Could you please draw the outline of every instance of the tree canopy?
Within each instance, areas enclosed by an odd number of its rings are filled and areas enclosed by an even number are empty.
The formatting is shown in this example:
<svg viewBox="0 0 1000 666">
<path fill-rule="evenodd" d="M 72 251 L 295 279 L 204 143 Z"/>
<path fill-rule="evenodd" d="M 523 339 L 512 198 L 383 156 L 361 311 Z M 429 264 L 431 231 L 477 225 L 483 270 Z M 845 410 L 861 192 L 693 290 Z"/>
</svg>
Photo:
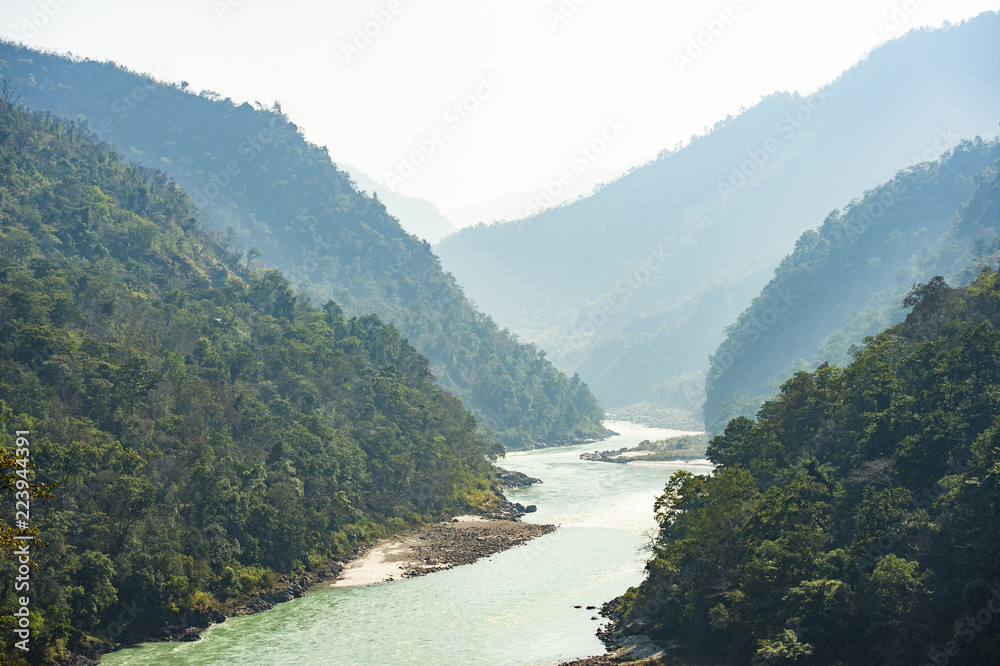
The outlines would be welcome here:
<svg viewBox="0 0 1000 666">
<path fill-rule="evenodd" d="M 126 641 L 273 584 L 278 576 L 315 568 L 401 526 L 456 512 L 497 506 L 489 463 L 503 448 L 481 433 L 472 414 L 434 382 L 427 360 L 374 314 L 348 318 L 333 300 L 316 309 L 276 271 L 249 271 L 221 237 L 203 229 L 187 194 L 158 172 L 131 166 L 73 125 L 0 103 L 0 342 L 0 464 L 8 475 L 15 430 L 31 431 L 34 482 L 50 488 L 53 498 L 33 500 L 31 518 L 47 548 L 34 552 L 37 569 L 31 578 L 32 660 L 40 661 L 98 638 Z M 10 649 L 15 565 L 6 557 L 1 565 L 4 646 Z M 14 515 L 12 492 L 0 500 L 4 521 Z M 121 628 L 122 605 L 144 609 Z"/>
<path fill-rule="evenodd" d="M 245 264 L 257 259 L 263 266 L 281 270 L 293 285 L 317 303 L 335 300 L 349 317 L 377 313 L 428 359 L 441 386 L 458 396 L 499 441 L 510 448 L 563 444 L 605 436 L 602 411 L 585 383 L 556 370 L 542 351 L 521 341 L 471 304 L 452 275 L 445 272 L 427 242 L 406 233 L 374 193 L 360 192 L 347 173 L 334 164 L 326 148 L 310 143 L 278 106 L 238 104 L 208 92 L 198 95 L 114 65 L 42 53 L 0 40 L 0 73 L 29 107 L 76 120 L 94 136 L 115 146 L 126 159 L 159 167 L 189 193 L 194 203 L 207 213 L 206 224 L 220 232 L 229 251 L 243 253 Z"/>
<path fill-rule="evenodd" d="M 911 309 L 905 321 L 867 340 L 846 368 L 823 365 L 813 372 L 798 372 L 782 385 L 779 395 L 762 406 L 756 419 L 735 418 L 711 442 L 707 453 L 716 466 L 715 475 L 674 474 L 656 505 L 660 527 L 645 581 L 622 598 L 626 621 L 662 637 L 681 638 L 686 647 L 726 657 L 734 663 L 777 664 L 834 664 L 995 663 L 1000 655 L 1000 633 L 995 619 L 1000 608 L 1000 368 L 1000 272 L 985 268 L 968 288 L 951 288 L 939 276 L 914 289 L 905 301 Z"/>
</svg>

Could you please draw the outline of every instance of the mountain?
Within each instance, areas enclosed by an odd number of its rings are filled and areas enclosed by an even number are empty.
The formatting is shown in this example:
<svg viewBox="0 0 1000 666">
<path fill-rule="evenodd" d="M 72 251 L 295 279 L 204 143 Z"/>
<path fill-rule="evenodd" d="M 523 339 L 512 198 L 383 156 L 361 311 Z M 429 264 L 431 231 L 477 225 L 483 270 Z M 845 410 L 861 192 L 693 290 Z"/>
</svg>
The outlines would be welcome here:
<svg viewBox="0 0 1000 666">
<path fill-rule="evenodd" d="M 963 666 L 999 663 L 1000 633 L 993 619 L 1000 603 L 1000 562 L 996 556 L 1000 527 L 1000 272 L 988 268 L 967 288 L 951 288 L 938 276 L 908 293 L 906 321 L 868 339 L 845 369 L 827 365 L 789 377 L 754 419 L 736 418 L 709 445 L 708 456 L 715 464 L 714 474 L 675 473 L 655 505 L 659 527 L 643 583 L 624 594 L 618 605 L 622 633 L 642 631 L 716 664 L 948 664 Z M 1000 199 L 995 172 L 964 212 L 966 219 L 988 211 L 995 226 Z"/>
<path fill-rule="evenodd" d="M 89 649 L 95 638 L 126 641 L 162 635 L 163 627 L 208 622 L 230 600 L 273 587 L 279 577 L 316 569 L 347 557 L 363 544 L 412 523 L 478 507 L 500 506 L 489 464 L 503 449 L 479 433 L 473 415 L 434 382 L 427 360 L 375 315 L 347 318 L 332 300 L 318 310 L 298 295 L 277 271 L 249 271 L 218 234 L 204 230 L 188 195 L 158 171 L 126 165 L 123 158 L 72 125 L 0 102 L 0 416 L 5 424 L 0 437 L 2 486 L 30 493 L 31 556 L 30 581 L 31 637 L 27 656 L 11 648 L 13 629 L 4 632 L 5 654 L 53 664 L 60 651 Z M 13 540 L 14 492 L 3 494 L 0 540 L 8 554 L 0 568 L 5 607 L 15 609 Z"/>
<path fill-rule="evenodd" d="M 3 79 L 30 108 L 50 111 L 86 126 L 94 137 L 114 144 L 126 159 L 161 169 L 189 192 L 195 204 L 207 212 L 207 224 L 225 233 L 229 249 L 245 252 L 245 260 L 282 270 L 295 286 L 319 304 L 334 299 L 350 317 L 374 312 L 390 323 L 428 359 L 441 386 L 463 399 L 479 420 L 510 448 L 575 442 L 605 436 L 602 411 L 584 382 L 558 372 L 537 348 L 524 344 L 470 304 L 452 276 L 444 272 L 428 243 L 406 233 L 376 195 L 359 194 L 348 175 L 333 163 L 326 149 L 309 143 L 276 104 L 271 108 L 232 101 L 205 90 L 199 96 L 111 64 L 40 53 L 9 43 L 0 43 Z"/>
<path fill-rule="evenodd" d="M 500 220 L 515 220 L 521 218 L 527 210 L 538 208 L 538 201 L 546 191 L 542 182 L 537 191 L 509 192 L 496 197 L 482 204 L 468 204 L 444 213 L 456 228 L 462 228 L 484 222 L 488 223 Z M 562 201 L 569 201 L 589 195 L 602 183 L 616 178 L 619 174 L 615 169 L 590 166 L 564 188 L 557 198 Z"/>
<path fill-rule="evenodd" d="M 920 29 L 877 49 L 835 81 L 809 96 L 786 93 L 772 94 L 736 117 L 720 121 L 710 132 L 603 187 L 588 198 L 515 222 L 471 227 L 443 240 L 434 248 L 471 297 L 504 324 L 546 349 L 560 369 L 580 372 L 605 407 L 616 408 L 644 400 L 698 412 L 707 359 L 723 340 L 723 331 L 770 279 L 773 269 L 806 228 L 909 165 L 934 159 L 964 139 L 995 136 L 1000 105 L 1000 14 L 990 13 L 940 30 Z"/>
<path fill-rule="evenodd" d="M 428 200 L 411 197 L 396 192 L 378 183 L 359 169 L 350 165 L 342 164 L 341 166 L 351 177 L 357 190 L 378 195 L 380 201 L 385 205 L 387 212 L 398 220 L 405 231 L 432 244 L 455 232 L 456 228 L 434 204 Z"/>
<path fill-rule="evenodd" d="M 515 219 L 520 216 L 531 196 L 529 192 L 516 192 L 503 194 L 480 205 L 470 203 L 455 209 L 445 212 L 448 218 L 456 228 L 462 228 L 488 221 Z"/>
<path fill-rule="evenodd" d="M 925 163 L 903 171 L 892 180 L 828 216 L 818 229 L 805 232 L 776 270 L 773 278 L 726 332 L 726 338 L 713 356 L 707 384 L 706 421 L 716 433 L 734 416 L 752 416 L 763 401 L 774 394 L 791 369 L 811 369 L 824 362 L 847 364 L 852 346 L 904 318 L 903 299 L 912 286 L 940 274 L 957 285 L 969 284 L 988 257 L 988 251 L 999 222 L 977 212 L 974 206 L 995 186 L 1000 157 L 1000 141 L 961 144 L 939 162 Z"/>
</svg>

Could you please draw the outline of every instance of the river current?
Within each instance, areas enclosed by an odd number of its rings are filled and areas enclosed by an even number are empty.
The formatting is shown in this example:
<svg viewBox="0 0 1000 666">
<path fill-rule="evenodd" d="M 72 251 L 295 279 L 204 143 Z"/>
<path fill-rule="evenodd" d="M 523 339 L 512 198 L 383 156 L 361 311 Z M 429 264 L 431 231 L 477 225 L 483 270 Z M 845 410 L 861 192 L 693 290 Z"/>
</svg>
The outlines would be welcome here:
<svg viewBox="0 0 1000 666">
<path fill-rule="evenodd" d="M 205 664 L 413 664 L 549 665 L 605 652 L 595 633 L 602 620 L 593 620 L 597 607 L 641 581 L 649 540 L 655 525 L 651 506 L 673 472 L 681 468 L 704 473 L 708 468 L 700 464 L 648 463 L 621 465 L 579 460 L 579 453 L 610 450 L 680 434 L 675 431 L 610 421 L 606 426 L 621 434 L 601 443 L 509 454 L 499 465 L 542 479 L 544 483 L 507 493 L 511 501 L 537 505 L 538 511 L 525 517 L 525 521 L 558 524 L 561 529 L 519 547 L 469 565 L 425 576 L 370 586 L 317 591 L 254 616 L 230 619 L 205 631 L 201 641 L 186 643 L 151 643 L 109 654 L 100 662 L 106 666 Z"/>
</svg>

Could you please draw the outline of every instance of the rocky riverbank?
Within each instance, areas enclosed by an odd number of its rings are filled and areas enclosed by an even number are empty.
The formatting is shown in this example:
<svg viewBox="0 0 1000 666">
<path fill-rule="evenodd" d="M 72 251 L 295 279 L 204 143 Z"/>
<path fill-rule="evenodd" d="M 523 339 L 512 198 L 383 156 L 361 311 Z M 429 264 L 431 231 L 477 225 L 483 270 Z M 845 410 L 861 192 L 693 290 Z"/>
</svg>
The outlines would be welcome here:
<svg viewBox="0 0 1000 666">
<path fill-rule="evenodd" d="M 555 530 L 556 526 L 530 524 L 512 520 L 494 519 L 475 516 L 463 516 L 433 525 L 416 528 L 394 539 L 375 545 L 359 559 L 347 565 L 337 580 L 324 584 L 323 587 L 343 587 L 374 584 L 419 576 L 467 564 L 517 546 Z"/>
<path fill-rule="evenodd" d="M 650 454 L 646 452 L 633 452 L 637 455 L 627 455 L 629 452 L 627 448 L 623 448 L 617 451 L 600 451 L 592 453 L 583 453 L 578 457 L 582 460 L 620 464 L 627 464 L 628 462 L 643 458 Z"/>
<path fill-rule="evenodd" d="M 705 458 L 709 441 L 708 435 L 701 433 L 677 436 L 662 441 L 652 442 L 647 439 L 635 447 L 589 453 L 583 453 L 579 456 L 581 460 L 621 464 L 626 464 L 632 462 L 674 462 L 695 463 L 706 462 Z"/>
<path fill-rule="evenodd" d="M 251 615 L 269 610 L 278 604 L 304 596 L 309 590 L 342 584 L 369 584 L 423 575 L 467 564 L 519 545 L 555 530 L 554 525 L 537 525 L 519 522 L 520 517 L 534 509 L 504 500 L 500 509 L 486 515 L 451 518 L 432 525 L 415 527 L 394 538 L 357 551 L 350 563 L 334 562 L 302 575 L 281 577 L 273 588 L 226 604 L 221 610 L 191 611 L 175 624 L 157 629 L 152 633 L 140 633 L 127 625 L 115 640 L 107 642 L 95 640 L 85 648 L 54 660 L 63 666 L 98 666 L 101 656 L 125 646 L 145 642 L 183 642 L 199 640 L 204 630 L 231 617 Z"/>
<path fill-rule="evenodd" d="M 684 649 L 678 641 L 672 640 L 658 644 L 642 633 L 642 624 L 636 621 L 625 623 L 618 598 L 604 604 L 598 614 L 611 621 L 597 631 L 597 636 L 607 646 L 608 654 L 563 663 L 559 666 L 730 666 L 726 662 L 707 658 Z"/>
<path fill-rule="evenodd" d="M 653 642 L 648 637 L 640 635 L 624 635 L 621 628 L 621 614 L 619 610 L 618 598 L 602 605 L 599 614 L 612 621 L 605 627 L 598 630 L 597 635 L 608 648 L 607 654 L 565 663 L 560 666 L 652 666 L 660 664 L 678 664 L 683 662 L 668 660 L 668 652 Z"/>
<path fill-rule="evenodd" d="M 661 647 L 645 636 L 637 635 L 623 638 L 619 644 L 610 648 L 608 654 L 567 662 L 559 666 L 734 666 L 726 662 L 697 656 L 689 653 L 681 648 L 676 641 L 671 641 Z"/>
</svg>

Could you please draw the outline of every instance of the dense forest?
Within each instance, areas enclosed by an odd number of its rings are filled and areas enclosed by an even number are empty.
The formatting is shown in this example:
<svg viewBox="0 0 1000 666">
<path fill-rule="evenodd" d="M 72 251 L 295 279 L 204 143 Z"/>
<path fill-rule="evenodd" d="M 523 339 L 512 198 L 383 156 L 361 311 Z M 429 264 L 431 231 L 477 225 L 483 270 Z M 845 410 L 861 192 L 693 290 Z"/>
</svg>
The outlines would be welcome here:
<svg viewBox="0 0 1000 666">
<path fill-rule="evenodd" d="M 445 389 L 459 396 L 496 438 L 510 448 L 567 443 L 604 436 L 603 413 L 586 384 L 555 369 L 542 351 L 522 342 L 472 305 L 452 276 L 444 272 L 427 242 L 407 234 L 374 193 L 360 193 L 347 173 L 333 163 L 327 149 L 310 143 L 277 105 L 238 104 L 209 91 L 193 94 L 184 82 L 171 86 L 113 65 L 41 53 L 0 40 L 0 74 L 28 107 L 76 120 L 97 138 L 116 146 L 125 158 L 158 167 L 188 191 L 195 204 L 207 212 L 209 226 L 223 233 L 229 251 L 242 252 L 246 262 L 280 269 L 296 287 L 320 304 L 332 298 L 352 317 L 374 312 L 391 324 L 430 361 L 436 378 Z"/>
<path fill-rule="evenodd" d="M 782 385 L 779 396 L 763 405 L 756 419 L 736 418 L 709 444 L 708 455 L 717 467 L 713 476 L 676 472 L 656 504 L 659 528 L 646 581 L 623 596 L 624 625 L 664 638 L 679 638 L 687 649 L 744 664 L 996 664 L 1000 650 L 997 616 L 1000 609 L 1000 402 L 1000 272 L 985 267 L 970 287 L 952 289 L 940 276 L 911 290 L 904 302 L 910 311 L 904 322 L 868 339 L 846 368 L 824 365 L 813 372 L 798 372 Z M 975 205 L 996 219 L 999 190 L 995 187 Z"/>
<path fill-rule="evenodd" d="M 708 358 L 723 341 L 723 332 L 760 292 L 801 233 L 876 184 L 890 180 L 901 168 L 934 159 L 963 139 L 995 137 L 1000 99 L 1000 15 L 991 12 L 941 30 L 919 29 L 879 47 L 814 95 L 773 93 L 595 191 L 593 195 L 518 220 L 465 228 L 434 246 L 444 264 L 478 305 L 523 337 L 542 346 L 561 370 L 580 374 L 605 408 L 614 410 L 642 402 L 700 413 Z"/>
<path fill-rule="evenodd" d="M 923 163 L 901 171 L 894 179 L 869 191 L 840 211 L 831 212 L 819 228 L 803 233 L 792 251 L 775 270 L 773 279 L 726 331 L 726 338 L 713 356 L 708 376 L 705 418 L 709 430 L 719 434 L 727 422 L 737 416 L 753 416 L 764 401 L 776 393 L 783 380 L 795 370 L 810 370 L 824 362 L 843 364 L 849 361 L 850 348 L 905 317 L 901 302 L 913 285 L 938 274 L 960 286 L 971 282 L 978 267 L 988 258 L 988 240 L 996 235 L 996 219 L 988 220 L 970 199 L 990 197 L 997 175 L 996 162 L 1000 157 L 1000 141 L 985 142 L 978 140 L 961 144 L 939 161 Z"/>
<path fill-rule="evenodd" d="M 31 660 L 40 661 L 99 637 L 126 641 L 273 584 L 279 575 L 315 568 L 390 530 L 452 512 L 497 506 L 489 463 L 503 448 L 479 432 L 475 418 L 435 383 L 428 364 L 392 327 L 373 315 L 347 318 L 333 300 L 317 310 L 276 271 L 248 270 L 218 235 L 203 229 L 187 195 L 159 172 L 126 165 L 121 157 L 74 126 L 41 114 L 30 114 L 5 101 L 0 104 L 0 408 L 4 465 L 11 463 L 15 430 L 30 432 L 34 482 L 49 487 L 52 498 L 34 501 L 30 521 L 48 547 L 37 551 L 31 579 Z M 3 539 L 3 645 L 10 651 L 15 566 L 7 538 Z M 13 492 L 3 499 L 4 520 L 14 515 Z M 123 608 L 143 609 L 120 625 Z M 15 470 L 3 469 L 6 488 Z"/>
</svg>

